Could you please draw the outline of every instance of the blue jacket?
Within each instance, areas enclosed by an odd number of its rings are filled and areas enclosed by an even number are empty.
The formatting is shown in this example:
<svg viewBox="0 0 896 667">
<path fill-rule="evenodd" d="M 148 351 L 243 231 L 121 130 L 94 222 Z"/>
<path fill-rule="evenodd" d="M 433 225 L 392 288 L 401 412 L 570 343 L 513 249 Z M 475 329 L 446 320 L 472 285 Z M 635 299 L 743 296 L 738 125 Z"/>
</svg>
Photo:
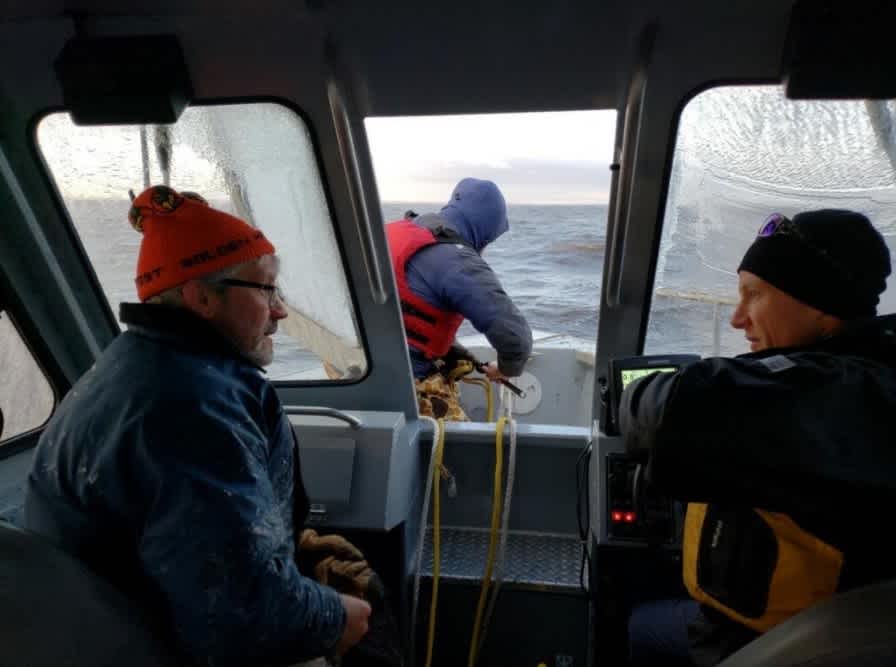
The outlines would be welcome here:
<svg viewBox="0 0 896 667">
<path fill-rule="evenodd" d="M 26 525 L 46 535 L 162 616 L 195 661 L 207 666 L 287 664 L 327 653 L 341 636 L 346 617 L 337 593 L 301 575 L 294 561 L 294 522 L 303 523 L 308 504 L 299 472 L 295 438 L 275 391 L 260 372 L 207 324 L 184 310 L 164 306 L 123 304 L 122 317 L 130 329 L 117 338 L 65 397 L 39 440 L 26 494 Z"/>
<path fill-rule="evenodd" d="M 518 376 L 521 372 L 532 350 L 532 333 L 524 317 L 504 290 L 498 278 L 479 254 L 485 247 L 508 230 L 505 200 L 497 187 L 492 181 L 467 178 L 458 183 L 449 201 L 441 210 L 439 216 L 424 216 L 420 222 L 426 226 L 444 224 L 463 238 L 469 245 L 439 243 L 417 252 L 406 265 L 408 283 L 411 290 L 436 308 L 461 313 L 485 337 L 497 352 L 499 368 L 507 376 Z M 410 353 L 415 377 L 425 377 L 436 370 L 422 354 L 411 348 Z"/>
</svg>

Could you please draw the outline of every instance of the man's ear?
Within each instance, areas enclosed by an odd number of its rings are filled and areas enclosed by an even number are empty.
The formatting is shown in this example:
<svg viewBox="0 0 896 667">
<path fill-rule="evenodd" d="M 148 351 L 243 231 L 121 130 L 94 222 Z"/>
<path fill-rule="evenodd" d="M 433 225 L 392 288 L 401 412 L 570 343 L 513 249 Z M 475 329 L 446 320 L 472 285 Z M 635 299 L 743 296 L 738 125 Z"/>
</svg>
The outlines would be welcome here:
<svg viewBox="0 0 896 667">
<path fill-rule="evenodd" d="M 198 280 L 190 280 L 182 285 L 182 290 L 184 306 L 204 319 L 212 319 L 217 312 L 221 302 L 221 296 L 211 287 Z"/>
<path fill-rule="evenodd" d="M 843 326 L 843 320 L 835 316 L 823 313 L 819 319 L 822 337 L 828 337 L 837 334 Z"/>
</svg>

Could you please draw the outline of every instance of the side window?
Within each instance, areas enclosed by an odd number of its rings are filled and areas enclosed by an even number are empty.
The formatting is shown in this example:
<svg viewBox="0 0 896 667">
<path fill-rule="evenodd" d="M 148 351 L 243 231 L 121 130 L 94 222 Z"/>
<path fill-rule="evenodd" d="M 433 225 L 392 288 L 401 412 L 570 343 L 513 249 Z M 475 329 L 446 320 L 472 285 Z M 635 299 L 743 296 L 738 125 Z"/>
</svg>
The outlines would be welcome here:
<svg viewBox="0 0 896 667">
<path fill-rule="evenodd" d="M 47 421 L 53 410 L 55 402 L 54 393 L 47 379 L 20 335 L 7 313 L 0 311 L 0 369 L 3 369 L 0 387 L 0 446 L 18 436 L 39 427 Z"/>
<path fill-rule="evenodd" d="M 275 357 L 267 372 L 273 381 L 294 381 L 360 377 L 366 372 L 367 362 L 354 314 L 354 308 L 335 234 L 309 128 L 299 114 L 277 103 L 253 103 L 188 108 L 175 125 L 76 127 L 67 113 L 54 113 L 42 119 L 37 132 L 38 143 L 113 312 L 117 313 L 120 302 L 137 301 L 134 276 L 140 237 L 127 222 L 128 191 L 139 192 L 150 184 L 167 184 L 176 189 L 197 192 L 216 207 L 236 215 L 263 230 L 277 248 L 281 261 L 280 283 L 289 314 L 274 337 Z"/>
<path fill-rule="evenodd" d="M 767 215 L 776 212 L 791 216 L 801 211 L 823 208 L 845 208 L 865 213 L 882 233 L 892 252 L 896 249 L 896 226 L 891 215 L 896 197 L 896 147 L 893 130 L 896 119 L 896 102 L 867 100 L 822 101 L 788 100 L 781 85 L 716 87 L 701 93 L 688 102 L 681 115 L 669 184 L 649 323 L 644 348 L 645 354 L 697 353 L 703 356 L 740 354 L 750 351 L 743 332 L 731 328 L 729 322 L 737 302 L 737 266 Z M 896 290 L 885 291 L 877 312 L 890 313 L 896 306 Z"/>
</svg>

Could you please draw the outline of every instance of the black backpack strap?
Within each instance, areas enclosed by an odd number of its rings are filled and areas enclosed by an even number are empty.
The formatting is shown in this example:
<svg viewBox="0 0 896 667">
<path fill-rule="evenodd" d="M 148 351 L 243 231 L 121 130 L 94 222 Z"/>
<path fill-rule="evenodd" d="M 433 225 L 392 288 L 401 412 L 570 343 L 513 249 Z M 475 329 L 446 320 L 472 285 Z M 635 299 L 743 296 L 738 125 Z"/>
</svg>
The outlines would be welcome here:
<svg viewBox="0 0 896 667">
<path fill-rule="evenodd" d="M 438 214 L 425 214 L 416 217 L 413 222 L 430 230 L 439 243 L 458 244 L 465 246 L 471 249 L 476 250 L 472 244 L 450 227 L 447 221 L 443 217 Z"/>
</svg>

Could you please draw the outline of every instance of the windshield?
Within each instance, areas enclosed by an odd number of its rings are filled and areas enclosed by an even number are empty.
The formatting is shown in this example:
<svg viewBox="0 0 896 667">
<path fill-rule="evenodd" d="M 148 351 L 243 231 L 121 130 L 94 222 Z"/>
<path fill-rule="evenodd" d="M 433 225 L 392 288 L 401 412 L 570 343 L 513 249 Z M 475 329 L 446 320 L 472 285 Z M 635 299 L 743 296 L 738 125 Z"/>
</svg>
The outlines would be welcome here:
<svg viewBox="0 0 896 667">
<path fill-rule="evenodd" d="M 607 204 L 616 115 L 613 110 L 415 117 L 378 117 L 365 120 L 385 222 L 397 220 L 409 209 L 419 214 L 438 213 L 458 181 L 469 176 L 491 180 L 499 186 L 507 202 L 509 231 L 485 249 L 483 255 L 535 332 L 537 345 L 547 341 L 593 353 L 606 232 Z M 467 321 L 458 333 L 466 345 L 488 345 Z"/>
</svg>

